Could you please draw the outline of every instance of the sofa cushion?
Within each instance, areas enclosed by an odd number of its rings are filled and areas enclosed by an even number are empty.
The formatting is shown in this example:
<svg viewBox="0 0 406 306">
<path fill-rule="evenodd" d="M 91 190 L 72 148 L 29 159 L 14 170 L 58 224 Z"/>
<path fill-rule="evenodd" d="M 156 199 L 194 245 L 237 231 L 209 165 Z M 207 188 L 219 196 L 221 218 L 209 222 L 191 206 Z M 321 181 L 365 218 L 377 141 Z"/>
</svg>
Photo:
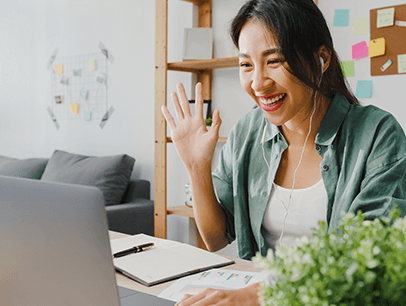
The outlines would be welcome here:
<svg viewBox="0 0 406 306">
<path fill-rule="evenodd" d="M 125 154 L 121 155 L 100 157 L 92 156 L 86 156 L 74 154 L 63 151 L 56 150 L 51 157 L 46 167 L 41 180 L 65 183 L 85 185 L 98 187 L 102 191 L 106 205 L 119 204 L 122 198 L 130 179 L 134 164 L 135 159 Z"/>
<path fill-rule="evenodd" d="M 0 175 L 17 177 L 35 179 L 40 179 L 44 171 L 47 164 L 48 160 L 47 158 L 38 158 L 20 159 L 12 158 L 4 156 L 0 156 Z"/>
</svg>

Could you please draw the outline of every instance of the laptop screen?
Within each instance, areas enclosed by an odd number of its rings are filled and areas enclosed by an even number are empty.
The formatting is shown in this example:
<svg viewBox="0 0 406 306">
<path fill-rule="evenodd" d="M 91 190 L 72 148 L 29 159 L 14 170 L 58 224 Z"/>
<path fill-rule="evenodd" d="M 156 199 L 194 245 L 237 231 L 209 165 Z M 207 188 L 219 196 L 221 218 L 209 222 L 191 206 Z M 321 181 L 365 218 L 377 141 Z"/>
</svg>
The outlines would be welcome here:
<svg viewBox="0 0 406 306">
<path fill-rule="evenodd" d="M 102 193 L 97 188 L 18 178 L 0 176 L 0 287 L 1 305 L 102 305 L 119 306 L 119 300 L 111 254 Z"/>
</svg>

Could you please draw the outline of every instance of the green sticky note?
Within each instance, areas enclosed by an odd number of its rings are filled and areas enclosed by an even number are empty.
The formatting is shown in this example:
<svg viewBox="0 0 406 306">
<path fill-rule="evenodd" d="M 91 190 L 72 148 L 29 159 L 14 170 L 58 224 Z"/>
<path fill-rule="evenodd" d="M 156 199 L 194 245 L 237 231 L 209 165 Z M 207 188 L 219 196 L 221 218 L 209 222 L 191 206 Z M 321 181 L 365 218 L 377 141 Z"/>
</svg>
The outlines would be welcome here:
<svg viewBox="0 0 406 306">
<path fill-rule="evenodd" d="M 354 77 L 355 73 L 354 72 L 354 61 L 350 60 L 351 61 L 342 61 L 340 64 L 344 77 Z"/>
<path fill-rule="evenodd" d="M 333 22 L 333 26 L 342 27 L 348 26 L 349 22 L 349 9 L 337 9 L 336 8 Z"/>
<path fill-rule="evenodd" d="M 372 96 L 372 81 L 358 81 L 355 95 L 359 98 L 371 98 Z"/>
</svg>

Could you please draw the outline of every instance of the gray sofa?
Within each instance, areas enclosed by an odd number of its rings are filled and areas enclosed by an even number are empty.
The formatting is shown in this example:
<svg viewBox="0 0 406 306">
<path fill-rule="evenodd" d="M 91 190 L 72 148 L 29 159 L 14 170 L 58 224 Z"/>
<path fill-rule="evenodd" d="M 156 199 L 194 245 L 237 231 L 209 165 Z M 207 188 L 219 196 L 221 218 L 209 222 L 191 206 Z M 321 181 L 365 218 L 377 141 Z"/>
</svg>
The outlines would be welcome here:
<svg viewBox="0 0 406 306">
<path fill-rule="evenodd" d="M 109 229 L 132 235 L 140 233 L 154 235 L 154 202 L 150 200 L 150 182 L 146 180 L 140 180 L 130 179 L 135 160 L 127 155 L 106 156 L 100 157 L 79 155 L 56 150 L 50 158 L 39 158 L 17 159 L 0 155 L 0 175 L 65 183 L 86 185 L 98 187 L 102 191 L 105 201 L 105 206 Z"/>
</svg>

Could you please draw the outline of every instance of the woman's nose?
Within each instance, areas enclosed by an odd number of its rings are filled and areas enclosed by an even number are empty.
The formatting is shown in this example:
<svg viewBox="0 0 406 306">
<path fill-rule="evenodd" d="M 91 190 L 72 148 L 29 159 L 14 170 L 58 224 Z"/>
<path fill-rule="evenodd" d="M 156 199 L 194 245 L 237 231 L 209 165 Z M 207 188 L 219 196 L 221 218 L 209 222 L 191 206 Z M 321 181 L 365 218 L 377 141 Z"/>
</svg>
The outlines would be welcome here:
<svg viewBox="0 0 406 306">
<path fill-rule="evenodd" d="M 253 74 L 252 82 L 251 83 L 251 87 L 254 91 L 259 92 L 263 91 L 265 89 L 270 87 L 274 85 L 274 80 L 267 74 L 261 69 L 257 69 Z"/>
</svg>

